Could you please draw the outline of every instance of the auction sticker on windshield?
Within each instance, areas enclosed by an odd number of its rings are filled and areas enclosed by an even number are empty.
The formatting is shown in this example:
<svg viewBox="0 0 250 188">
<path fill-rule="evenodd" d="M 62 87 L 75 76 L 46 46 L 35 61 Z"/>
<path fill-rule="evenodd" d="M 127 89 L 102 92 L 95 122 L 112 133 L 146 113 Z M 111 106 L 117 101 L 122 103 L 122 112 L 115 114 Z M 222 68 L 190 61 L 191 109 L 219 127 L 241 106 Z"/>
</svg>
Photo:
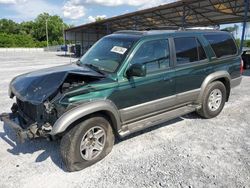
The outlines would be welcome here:
<svg viewBox="0 0 250 188">
<path fill-rule="evenodd" d="M 115 46 L 111 49 L 111 53 L 112 52 L 118 53 L 123 55 L 127 50 L 127 48 L 119 47 L 120 46 Z"/>
</svg>

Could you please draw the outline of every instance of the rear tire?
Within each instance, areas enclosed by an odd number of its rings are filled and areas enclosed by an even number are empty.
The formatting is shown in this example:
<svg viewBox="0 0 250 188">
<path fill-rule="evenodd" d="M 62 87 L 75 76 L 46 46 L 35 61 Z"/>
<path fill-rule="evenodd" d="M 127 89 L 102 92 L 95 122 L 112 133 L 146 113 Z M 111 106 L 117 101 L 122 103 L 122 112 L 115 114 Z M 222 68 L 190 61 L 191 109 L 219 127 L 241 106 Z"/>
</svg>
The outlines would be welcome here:
<svg viewBox="0 0 250 188">
<path fill-rule="evenodd" d="M 89 118 L 82 122 L 77 125 L 64 135 L 61 141 L 60 148 L 61 156 L 67 170 L 71 172 L 81 170 L 99 161 L 111 152 L 112 148 L 114 144 L 114 136 L 113 131 L 109 122 L 105 117 L 101 116 L 95 116 Z"/>
<path fill-rule="evenodd" d="M 226 89 L 223 83 L 219 81 L 215 81 L 208 85 L 203 95 L 202 101 L 202 105 L 201 109 L 197 110 L 197 112 L 201 117 L 209 119 L 215 117 L 220 114 L 225 104 L 227 95 Z"/>
</svg>

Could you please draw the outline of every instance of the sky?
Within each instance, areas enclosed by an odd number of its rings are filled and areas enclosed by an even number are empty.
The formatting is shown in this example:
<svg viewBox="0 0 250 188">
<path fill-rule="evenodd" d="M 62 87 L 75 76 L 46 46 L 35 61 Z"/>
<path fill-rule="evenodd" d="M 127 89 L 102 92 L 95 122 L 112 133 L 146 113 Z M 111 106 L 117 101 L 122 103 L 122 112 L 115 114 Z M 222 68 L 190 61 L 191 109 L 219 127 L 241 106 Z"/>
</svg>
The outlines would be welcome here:
<svg viewBox="0 0 250 188">
<path fill-rule="evenodd" d="M 160 5 L 177 1 L 178 0 L 0 0 L 0 19 L 4 18 L 11 19 L 17 22 L 29 21 L 35 19 L 40 13 L 47 12 L 52 15 L 56 14 L 63 18 L 64 22 L 71 24 L 76 26 L 94 21 L 96 17 L 107 18 L 131 12 Z M 236 37 L 240 37 L 241 29 L 241 24 L 237 24 L 239 25 L 239 31 Z M 233 26 L 233 24 L 225 25 L 220 28 L 223 28 L 229 26 Z M 250 32 L 247 33 L 249 36 Z"/>
<path fill-rule="evenodd" d="M 69 24 L 78 25 L 94 21 L 96 17 L 101 17 L 106 18 L 115 16 L 155 6 L 176 1 L 177 0 L 49 0 L 0 0 L 0 19 L 3 18 L 11 19 L 17 22 L 27 21 L 32 20 L 40 13 L 47 12 L 53 15 L 56 14 L 62 17 L 65 22 Z"/>
</svg>

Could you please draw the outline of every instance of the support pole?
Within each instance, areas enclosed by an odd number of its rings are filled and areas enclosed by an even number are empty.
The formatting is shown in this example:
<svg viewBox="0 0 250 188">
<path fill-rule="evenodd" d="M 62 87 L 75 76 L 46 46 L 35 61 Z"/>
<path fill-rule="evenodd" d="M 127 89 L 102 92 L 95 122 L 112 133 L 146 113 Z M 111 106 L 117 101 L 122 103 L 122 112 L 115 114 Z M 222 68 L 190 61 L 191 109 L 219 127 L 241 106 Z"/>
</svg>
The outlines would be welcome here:
<svg viewBox="0 0 250 188">
<path fill-rule="evenodd" d="M 75 34 L 74 37 L 74 43 L 76 46 L 76 32 L 73 34 Z"/>
<path fill-rule="evenodd" d="M 65 30 L 64 23 L 62 23 L 63 37 L 64 43 L 64 47 L 65 55 L 66 57 L 66 37 Z"/>
<path fill-rule="evenodd" d="M 106 33 L 107 35 L 110 34 L 109 27 L 109 23 L 106 23 Z"/>
<path fill-rule="evenodd" d="M 183 31 L 186 25 L 186 7 L 187 6 L 183 5 L 183 9 L 182 22 L 182 29 Z"/>
<path fill-rule="evenodd" d="M 243 27 L 241 39 L 240 50 L 241 53 L 243 48 L 244 43 L 245 33 L 247 21 L 248 15 L 249 6 L 249 2 L 250 0 L 245 0 L 244 5 L 245 3 L 245 10 L 243 23 Z"/>
<path fill-rule="evenodd" d="M 138 26 L 137 17 L 135 15 L 134 20 L 134 28 L 132 29 L 137 30 L 138 30 Z"/>
<path fill-rule="evenodd" d="M 46 33 L 47 45 L 47 49 L 49 47 L 48 34 L 48 19 L 46 19 Z"/>
</svg>

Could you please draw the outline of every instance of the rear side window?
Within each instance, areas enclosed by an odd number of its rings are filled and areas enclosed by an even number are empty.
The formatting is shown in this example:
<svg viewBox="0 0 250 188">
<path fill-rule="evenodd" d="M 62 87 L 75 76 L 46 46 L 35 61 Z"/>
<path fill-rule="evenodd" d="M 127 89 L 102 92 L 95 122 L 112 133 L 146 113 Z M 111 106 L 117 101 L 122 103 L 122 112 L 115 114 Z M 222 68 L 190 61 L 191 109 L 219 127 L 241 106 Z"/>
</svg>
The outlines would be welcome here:
<svg viewBox="0 0 250 188">
<path fill-rule="evenodd" d="M 217 58 L 225 57 L 226 56 L 235 55 L 237 52 L 237 48 L 235 43 L 231 36 L 228 34 L 220 33 L 218 34 L 211 34 L 205 35 L 203 36 L 207 39 L 211 46 Z"/>
<path fill-rule="evenodd" d="M 176 56 L 177 64 L 183 64 L 190 63 L 202 60 L 207 59 L 205 52 L 202 46 L 198 40 L 194 37 L 179 37 L 181 38 L 176 38 L 174 39 L 176 52 Z"/>
</svg>

